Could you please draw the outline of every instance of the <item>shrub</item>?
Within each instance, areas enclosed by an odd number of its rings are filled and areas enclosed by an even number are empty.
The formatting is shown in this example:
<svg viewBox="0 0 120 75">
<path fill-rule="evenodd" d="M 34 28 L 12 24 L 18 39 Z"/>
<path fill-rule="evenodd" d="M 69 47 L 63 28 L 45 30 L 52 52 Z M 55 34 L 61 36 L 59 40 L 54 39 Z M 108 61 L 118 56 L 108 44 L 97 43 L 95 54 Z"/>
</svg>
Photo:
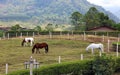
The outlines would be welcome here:
<svg viewBox="0 0 120 75">
<path fill-rule="evenodd" d="M 115 68 L 115 72 L 120 72 L 120 58 L 117 58 L 115 64 L 116 62 Z"/>
<path fill-rule="evenodd" d="M 101 56 L 103 57 L 96 56 L 98 57 L 95 57 L 95 59 L 92 64 L 93 64 L 92 68 L 95 74 L 96 75 L 112 75 L 114 71 L 115 62 L 114 61 L 109 55 L 109 57 L 105 55 Z"/>
<path fill-rule="evenodd" d="M 38 69 L 36 69 L 33 71 L 33 75 L 59 75 L 64 74 L 64 75 L 68 74 L 75 75 L 82 75 L 80 74 L 87 75 L 92 74 L 91 67 L 91 63 L 93 62 L 89 61 L 78 61 L 76 62 L 68 62 L 59 64 L 55 64 L 48 66 L 44 66 Z M 24 70 L 26 71 L 20 71 L 22 72 L 18 71 L 14 72 L 7 75 L 29 75 L 29 71 L 27 70 L 28 71 Z"/>
<path fill-rule="evenodd" d="M 101 56 L 97 56 L 93 59 L 95 60 L 86 60 L 82 61 L 68 62 L 63 63 L 59 64 L 55 64 L 47 66 L 43 66 L 38 69 L 34 69 L 33 71 L 33 75 L 111 75 L 115 72 L 116 72 L 120 71 L 120 63 L 119 65 L 120 61 L 120 58 L 117 58 L 115 61 L 112 57 L 104 55 L 103 55 L 100 57 Z M 29 75 L 29 70 L 21 70 L 23 71 L 18 71 L 8 74 L 9 75 Z"/>
</svg>

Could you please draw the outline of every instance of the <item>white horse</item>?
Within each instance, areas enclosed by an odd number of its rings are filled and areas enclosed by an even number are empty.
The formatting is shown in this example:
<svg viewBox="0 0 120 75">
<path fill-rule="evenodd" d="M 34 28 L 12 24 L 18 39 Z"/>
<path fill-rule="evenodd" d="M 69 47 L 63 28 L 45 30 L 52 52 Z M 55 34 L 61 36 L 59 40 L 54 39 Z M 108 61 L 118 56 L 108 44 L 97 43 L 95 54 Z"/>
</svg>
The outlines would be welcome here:
<svg viewBox="0 0 120 75">
<path fill-rule="evenodd" d="M 96 48 L 100 50 L 100 52 L 104 52 L 104 48 L 103 44 L 99 43 L 98 44 L 92 43 L 91 44 L 87 46 L 86 50 L 87 52 L 90 48 L 92 51 L 92 55 L 94 50 Z"/>
<path fill-rule="evenodd" d="M 34 38 L 30 37 L 28 38 L 24 38 L 21 44 L 23 46 L 28 46 L 30 43 L 30 46 L 32 46 L 34 42 Z"/>
</svg>

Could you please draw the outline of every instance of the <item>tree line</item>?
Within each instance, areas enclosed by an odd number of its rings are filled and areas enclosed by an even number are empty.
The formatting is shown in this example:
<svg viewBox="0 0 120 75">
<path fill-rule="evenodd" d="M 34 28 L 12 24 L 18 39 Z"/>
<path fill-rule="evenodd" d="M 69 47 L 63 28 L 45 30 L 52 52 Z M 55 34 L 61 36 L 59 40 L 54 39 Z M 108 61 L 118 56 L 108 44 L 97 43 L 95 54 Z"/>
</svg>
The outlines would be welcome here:
<svg viewBox="0 0 120 75">
<path fill-rule="evenodd" d="M 87 13 L 83 15 L 79 12 L 78 11 L 74 12 L 70 15 L 70 20 L 72 27 L 71 25 L 71 30 L 70 28 L 67 30 L 71 31 L 69 30 L 78 31 L 87 31 L 94 28 L 104 26 L 111 27 L 115 29 L 120 30 L 120 23 L 116 23 L 114 20 L 110 19 L 108 15 L 104 14 L 103 12 L 99 12 L 95 7 L 91 7 L 87 12 Z M 54 31 L 55 28 L 59 28 L 61 26 L 57 24 L 48 23 L 45 27 L 45 28 L 43 31 L 40 25 L 39 27 L 39 25 L 33 28 L 32 30 L 39 31 L 37 32 L 44 31 Z M 12 25 L 11 30 L 16 32 L 17 31 L 21 31 L 24 29 L 18 24 L 17 24 L 13 26 Z M 61 28 L 65 28 L 64 26 Z"/>
<path fill-rule="evenodd" d="M 72 13 L 70 19 L 71 17 L 71 22 L 73 26 L 74 24 L 74 29 L 75 31 L 88 30 L 92 29 L 97 27 L 106 26 L 114 28 L 118 30 L 120 30 L 120 23 L 117 24 L 114 20 L 110 19 L 108 15 L 104 14 L 103 12 L 99 12 L 95 7 L 91 7 L 87 12 L 87 13 L 83 15 L 79 12 L 77 12 L 77 11 Z"/>
</svg>

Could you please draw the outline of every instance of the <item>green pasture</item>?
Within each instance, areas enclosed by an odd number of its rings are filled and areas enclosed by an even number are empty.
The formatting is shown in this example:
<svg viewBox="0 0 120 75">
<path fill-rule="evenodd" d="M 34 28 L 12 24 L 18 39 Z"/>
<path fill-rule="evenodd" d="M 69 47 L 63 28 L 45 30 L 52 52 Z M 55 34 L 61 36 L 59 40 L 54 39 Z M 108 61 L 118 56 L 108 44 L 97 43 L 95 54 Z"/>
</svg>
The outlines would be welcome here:
<svg viewBox="0 0 120 75">
<path fill-rule="evenodd" d="M 36 39 L 35 37 L 35 43 L 38 42 L 44 42 L 48 43 L 49 47 L 49 51 L 46 55 L 44 52 L 44 49 L 39 50 L 42 52 L 39 54 L 32 54 L 32 50 L 31 52 L 32 47 L 23 47 L 21 46 L 21 42 L 23 38 L 16 38 L 6 39 L 0 40 L 0 75 L 5 74 L 5 64 L 8 63 L 9 65 L 9 67 L 8 72 L 12 72 L 18 70 L 25 69 L 24 67 L 24 63 L 25 61 L 29 61 L 30 56 L 34 56 L 32 57 L 34 58 L 39 62 L 41 62 L 40 66 L 43 66 L 55 63 L 58 63 L 58 57 L 61 56 L 61 62 L 65 62 L 72 61 L 80 60 L 81 53 L 82 54 L 84 55 L 84 59 L 92 59 L 94 55 L 91 54 L 91 51 L 87 52 L 86 53 L 85 49 L 89 43 L 90 42 L 85 41 L 75 40 L 56 39 L 46 39 L 41 37 L 37 37 Z M 98 50 L 95 50 L 95 55 L 99 55 L 99 54 Z"/>
</svg>

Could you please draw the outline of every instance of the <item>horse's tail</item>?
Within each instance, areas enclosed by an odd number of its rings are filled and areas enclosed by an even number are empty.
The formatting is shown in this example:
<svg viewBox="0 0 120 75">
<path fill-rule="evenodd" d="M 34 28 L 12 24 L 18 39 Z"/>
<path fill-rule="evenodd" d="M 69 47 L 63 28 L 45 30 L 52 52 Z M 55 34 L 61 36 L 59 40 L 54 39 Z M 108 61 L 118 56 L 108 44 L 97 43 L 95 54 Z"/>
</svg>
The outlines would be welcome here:
<svg viewBox="0 0 120 75">
<path fill-rule="evenodd" d="M 46 49 L 45 53 L 48 53 L 49 49 L 48 44 L 46 44 L 45 51 Z"/>
<path fill-rule="evenodd" d="M 34 45 L 32 49 L 32 52 L 33 54 L 36 47 L 36 45 Z"/>
</svg>

